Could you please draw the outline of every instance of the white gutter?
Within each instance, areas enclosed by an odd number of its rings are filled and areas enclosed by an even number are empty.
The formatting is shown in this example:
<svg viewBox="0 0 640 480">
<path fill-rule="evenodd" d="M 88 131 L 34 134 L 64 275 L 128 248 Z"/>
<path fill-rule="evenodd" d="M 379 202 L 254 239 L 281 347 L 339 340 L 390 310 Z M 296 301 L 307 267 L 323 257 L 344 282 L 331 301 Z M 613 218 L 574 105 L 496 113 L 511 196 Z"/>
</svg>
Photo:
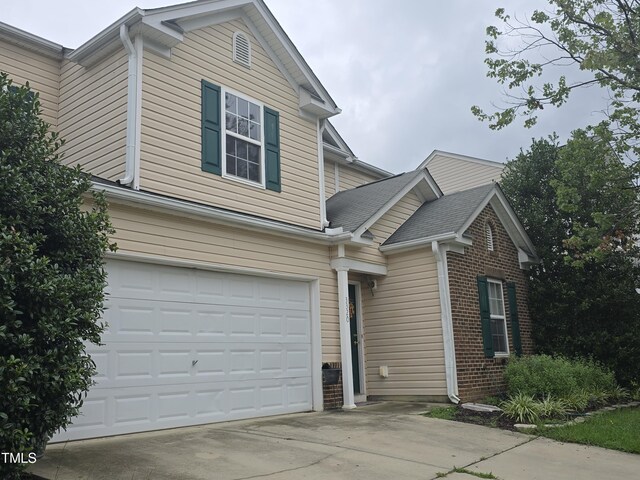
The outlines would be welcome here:
<svg viewBox="0 0 640 480">
<path fill-rule="evenodd" d="M 432 241 L 432 250 L 436 259 L 438 276 L 438 282 L 440 298 L 445 362 L 445 370 L 447 389 L 447 394 L 450 400 L 455 404 L 459 403 L 456 366 L 455 357 L 455 347 L 453 333 L 450 292 L 448 274 L 448 270 L 446 254 L 448 247 L 439 244 L 438 241 Z"/>
<path fill-rule="evenodd" d="M 142 40 L 139 36 L 135 39 L 136 45 L 131 42 L 127 25 L 123 24 L 120 27 L 120 37 L 128 56 L 128 79 L 127 102 L 126 143 L 125 168 L 124 176 L 117 182 L 123 185 L 128 185 L 135 189 L 139 189 L 139 140 L 140 136 L 139 129 L 141 88 Z"/>
<path fill-rule="evenodd" d="M 401 242 L 385 245 L 380 245 L 379 250 L 383 253 L 396 253 L 403 251 L 425 246 L 430 246 L 435 241 L 453 241 L 458 238 L 456 232 L 449 232 L 447 233 Z"/>
<path fill-rule="evenodd" d="M 318 155 L 319 189 L 320 203 L 320 212 L 321 228 L 328 227 L 330 224 L 326 215 L 326 200 L 324 162 L 324 151 L 322 137 L 324 130 L 325 130 L 326 120 L 318 118 L 317 123 L 317 139 L 318 143 L 317 147 Z"/>
<path fill-rule="evenodd" d="M 284 224 L 276 221 L 250 216 L 235 212 L 215 209 L 209 206 L 196 204 L 173 198 L 159 196 L 136 190 L 94 182 L 91 189 L 95 191 L 104 192 L 109 199 L 135 205 L 141 208 L 154 208 L 167 211 L 175 215 L 182 215 L 187 217 L 207 220 L 249 230 L 266 232 L 277 235 L 302 238 L 312 242 L 330 245 L 342 242 L 349 242 L 353 235 L 349 232 L 343 233 L 341 229 L 332 229 L 328 232 L 316 231 L 297 226 Z"/>
</svg>

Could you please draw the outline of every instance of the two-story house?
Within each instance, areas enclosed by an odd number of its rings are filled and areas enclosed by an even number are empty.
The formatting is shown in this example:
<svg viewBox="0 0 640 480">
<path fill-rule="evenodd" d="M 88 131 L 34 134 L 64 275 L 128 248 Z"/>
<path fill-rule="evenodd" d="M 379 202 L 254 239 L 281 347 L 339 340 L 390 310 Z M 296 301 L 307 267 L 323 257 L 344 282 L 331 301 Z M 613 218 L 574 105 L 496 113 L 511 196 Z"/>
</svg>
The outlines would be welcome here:
<svg viewBox="0 0 640 480">
<path fill-rule="evenodd" d="M 109 280 L 104 345 L 88 347 L 99 373 L 79 416 L 68 430 L 53 440 L 78 439 L 333 407 L 353 408 L 365 398 L 416 398 L 459 402 L 497 392 L 502 386 L 501 373 L 509 354 L 531 351 L 525 268 L 536 260 L 534 248 L 497 184 L 491 183 L 445 195 L 425 165 L 397 176 L 358 160 L 328 120 L 341 111 L 262 0 L 204 0 L 152 10 L 134 9 L 73 51 L 5 24 L 0 24 L 0 67 L 18 84 L 28 83 L 38 93 L 44 119 L 65 139 L 63 163 L 81 166 L 94 175 L 94 188 L 106 192 L 119 251 L 106 257 Z M 342 370 L 337 386 L 323 383 L 322 364 Z"/>
</svg>

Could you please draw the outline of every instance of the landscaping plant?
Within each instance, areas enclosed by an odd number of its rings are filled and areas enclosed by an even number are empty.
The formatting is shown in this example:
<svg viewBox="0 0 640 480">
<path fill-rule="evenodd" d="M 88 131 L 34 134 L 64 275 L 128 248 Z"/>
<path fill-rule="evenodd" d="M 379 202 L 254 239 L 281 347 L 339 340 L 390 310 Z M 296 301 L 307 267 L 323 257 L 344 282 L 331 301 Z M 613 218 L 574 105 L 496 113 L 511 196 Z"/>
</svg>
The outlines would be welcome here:
<svg viewBox="0 0 640 480">
<path fill-rule="evenodd" d="M 79 411 L 85 394 L 92 383 L 95 366 L 85 350 L 85 342 L 99 343 L 106 274 L 103 268 L 104 251 L 116 249 L 109 239 L 112 229 L 108 219 L 106 202 L 102 195 L 88 193 L 91 183 L 89 176 L 74 168 L 61 167 L 59 152 L 62 142 L 38 116 L 40 108 L 38 97 L 27 86 L 15 87 L 5 73 L 0 73 L 0 320 L 0 453 L 24 454 L 25 458 L 58 429 L 65 428 Z M 26 464 L 4 460 L 0 465 L 0 479 L 18 479 Z"/>
</svg>

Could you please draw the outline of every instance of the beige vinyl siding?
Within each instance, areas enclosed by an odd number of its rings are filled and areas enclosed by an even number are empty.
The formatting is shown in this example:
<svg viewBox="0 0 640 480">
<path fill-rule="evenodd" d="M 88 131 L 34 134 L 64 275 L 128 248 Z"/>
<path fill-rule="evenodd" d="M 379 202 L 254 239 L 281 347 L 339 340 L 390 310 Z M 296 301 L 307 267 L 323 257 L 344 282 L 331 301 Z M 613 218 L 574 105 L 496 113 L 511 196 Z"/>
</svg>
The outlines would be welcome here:
<svg viewBox="0 0 640 480">
<path fill-rule="evenodd" d="M 335 176 L 336 164 L 333 162 L 325 159 L 324 164 L 325 192 L 325 196 L 327 199 L 337 193 L 336 188 Z"/>
<path fill-rule="evenodd" d="M 490 183 L 493 181 L 499 181 L 504 167 L 469 161 L 441 155 L 437 155 L 427 164 L 427 169 L 431 174 L 438 185 L 445 195 L 459 191 Z"/>
<path fill-rule="evenodd" d="M 93 174 L 111 180 L 116 180 L 124 174 L 125 162 L 128 59 L 124 49 L 121 49 L 89 68 L 67 61 L 63 62 L 61 75 L 60 96 L 59 130 L 66 143 L 63 148 L 64 153 L 63 162 L 69 165 L 80 165 Z"/>
<path fill-rule="evenodd" d="M 343 165 L 338 165 L 339 187 L 340 191 L 349 189 L 378 180 L 382 177 L 371 174 Z"/>
<path fill-rule="evenodd" d="M 383 215 L 369 230 L 374 236 L 373 245 L 359 248 L 351 247 L 347 247 L 347 257 L 360 260 L 383 265 L 387 263 L 387 259 L 379 250 L 379 246 L 385 241 L 420 207 L 422 203 L 414 192 L 409 192 Z"/>
<path fill-rule="evenodd" d="M 414 395 L 437 396 L 446 395 L 445 365 L 436 261 L 430 249 L 423 248 L 408 252 L 391 255 L 388 260 L 388 276 L 377 278 L 377 288 L 372 296 L 368 288 L 362 288 L 364 309 L 363 316 L 367 391 L 367 395 Z M 388 366 L 389 374 L 388 379 L 379 376 L 379 366 Z"/>
<path fill-rule="evenodd" d="M 319 277 L 323 361 L 330 362 L 340 361 L 336 274 L 329 267 L 329 247 L 266 234 L 253 232 L 167 214 L 110 203 L 110 216 L 117 233 L 112 238 L 117 242 L 120 253 L 134 253 L 227 266 L 298 275 Z"/>
<path fill-rule="evenodd" d="M 61 60 L 50 57 L 0 39 L 0 71 L 7 73 L 16 85 L 23 85 L 28 82 L 32 90 L 38 92 L 42 111 L 41 118 L 50 125 L 55 132 L 58 128 L 58 113 Z"/>
<path fill-rule="evenodd" d="M 147 190 L 318 229 L 320 222 L 317 144 L 317 124 L 299 117 L 299 101 L 297 94 L 241 20 L 236 20 L 186 33 L 183 42 L 172 49 L 171 60 L 145 51 L 143 65 L 143 81 L 141 159 L 141 188 Z M 278 193 L 201 171 L 201 83 L 203 79 L 251 98 L 279 112 L 280 116 L 281 170 L 282 192 Z M 240 29 L 251 40 L 252 56 L 252 68 L 248 69 L 232 61 L 232 35 Z"/>
</svg>

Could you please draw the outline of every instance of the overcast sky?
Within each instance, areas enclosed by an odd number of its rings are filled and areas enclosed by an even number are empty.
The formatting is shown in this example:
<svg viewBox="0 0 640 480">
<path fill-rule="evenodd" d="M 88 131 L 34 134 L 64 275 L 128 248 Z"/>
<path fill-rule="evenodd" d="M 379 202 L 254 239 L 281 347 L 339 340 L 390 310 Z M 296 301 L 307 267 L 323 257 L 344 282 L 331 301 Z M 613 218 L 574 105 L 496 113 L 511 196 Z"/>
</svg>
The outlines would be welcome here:
<svg viewBox="0 0 640 480">
<path fill-rule="evenodd" d="M 563 139 L 574 129 L 596 121 L 602 106 L 602 94 L 596 90 L 583 91 L 561 110 L 546 107 L 536 129 L 525 129 L 519 124 L 496 133 L 471 115 L 470 107 L 475 104 L 490 110 L 492 102 L 500 102 L 501 88 L 494 80 L 486 78 L 484 43 L 486 26 L 496 24 L 493 14 L 497 7 L 506 6 L 508 11 L 523 14 L 548 5 L 545 0 L 284 0 L 265 0 L 268 6 L 343 112 L 331 120 L 359 159 L 396 173 L 413 169 L 435 149 L 497 161 L 506 161 L 531 144 L 531 137 L 546 136 L 555 131 Z M 144 9 L 180 3 L 175 0 L 108 0 L 97 2 L 85 0 L 23 0 L 19 2 L 5 2 L 0 12 L 0 20 L 70 48 L 76 48 L 136 6 Z"/>
</svg>

